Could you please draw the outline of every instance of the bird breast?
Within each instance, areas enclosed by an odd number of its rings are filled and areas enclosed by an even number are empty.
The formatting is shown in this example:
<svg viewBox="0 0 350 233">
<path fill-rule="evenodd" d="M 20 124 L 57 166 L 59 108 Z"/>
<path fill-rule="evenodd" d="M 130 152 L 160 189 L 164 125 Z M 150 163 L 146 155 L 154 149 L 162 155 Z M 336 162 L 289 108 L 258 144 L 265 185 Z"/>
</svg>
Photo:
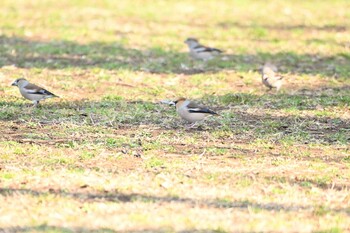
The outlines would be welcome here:
<svg viewBox="0 0 350 233">
<path fill-rule="evenodd" d="M 202 113 L 190 113 L 188 110 L 186 105 L 184 104 L 183 106 L 178 109 L 177 110 L 177 111 L 181 118 L 192 123 L 196 122 L 197 121 L 203 120 L 206 116 L 206 114 Z"/>
</svg>

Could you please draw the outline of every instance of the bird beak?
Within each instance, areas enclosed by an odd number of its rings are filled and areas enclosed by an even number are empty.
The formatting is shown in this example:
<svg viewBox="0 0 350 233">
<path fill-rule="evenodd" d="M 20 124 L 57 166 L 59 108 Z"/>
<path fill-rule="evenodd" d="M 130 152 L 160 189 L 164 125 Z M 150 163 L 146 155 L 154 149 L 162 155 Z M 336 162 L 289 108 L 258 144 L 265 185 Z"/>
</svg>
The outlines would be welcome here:
<svg viewBox="0 0 350 233">
<path fill-rule="evenodd" d="M 170 101 L 169 104 L 171 106 L 176 106 L 176 103 L 174 101 Z"/>
<path fill-rule="evenodd" d="M 17 84 L 18 83 L 14 82 L 10 85 L 13 86 L 17 86 Z"/>
</svg>

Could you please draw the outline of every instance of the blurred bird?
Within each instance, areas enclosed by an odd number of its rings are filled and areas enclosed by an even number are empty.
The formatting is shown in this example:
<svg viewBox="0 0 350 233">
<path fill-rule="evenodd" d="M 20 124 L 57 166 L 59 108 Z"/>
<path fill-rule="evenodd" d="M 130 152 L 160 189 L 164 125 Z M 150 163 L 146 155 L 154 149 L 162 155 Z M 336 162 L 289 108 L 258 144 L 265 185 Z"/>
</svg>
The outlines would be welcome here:
<svg viewBox="0 0 350 233">
<path fill-rule="evenodd" d="M 195 123 L 204 119 L 206 116 L 211 115 L 218 115 L 217 113 L 207 108 L 208 107 L 201 106 L 191 101 L 184 98 L 179 98 L 179 99 L 173 102 L 172 101 L 172 105 L 175 105 L 177 113 L 179 114 L 181 118 L 191 123 Z"/>
<path fill-rule="evenodd" d="M 32 101 L 34 103 L 34 107 L 38 105 L 40 101 L 48 98 L 59 97 L 54 94 L 34 84 L 31 84 L 30 82 L 23 78 L 19 78 L 12 83 L 12 86 L 17 86 L 22 96 L 27 99 Z"/>
<path fill-rule="evenodd" d="M 220 50 L 215 48 L 208 47 L 201 45 L 197 39 L 195 38 L 189 38 L 184 41 L 188 46 L 190 51 L 189 52 L 190 54 L 193 58 L 206 61 L 212 59 L 216 56 L 223 52 L 223 51 Z"/>
<path fill-rule="evenodd" d="M 282 86 L 283 82 L 283 77 L 275 72 L 277 72 L 277 67 L 274 65 L 267 63 L 262 67 L 262 83 L 271 90 L 272 88 L 276 88 L 277 91 L 279 91 Z"/>
</svg>

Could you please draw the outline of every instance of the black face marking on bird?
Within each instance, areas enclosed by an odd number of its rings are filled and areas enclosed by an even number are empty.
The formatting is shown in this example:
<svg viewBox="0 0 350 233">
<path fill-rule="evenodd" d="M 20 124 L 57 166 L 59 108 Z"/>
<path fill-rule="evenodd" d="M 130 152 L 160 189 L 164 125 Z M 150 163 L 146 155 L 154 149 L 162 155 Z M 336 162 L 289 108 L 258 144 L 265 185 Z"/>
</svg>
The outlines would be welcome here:
<svg viewBox="0 0 350 233">
<path fill-rule="evenodd" d="M 182 102 L 186 100 L 187 99 L 182 97 L 172 102 L 176 103 L 175 104 L 175 105 L 180 102 Z"/>
</svg>

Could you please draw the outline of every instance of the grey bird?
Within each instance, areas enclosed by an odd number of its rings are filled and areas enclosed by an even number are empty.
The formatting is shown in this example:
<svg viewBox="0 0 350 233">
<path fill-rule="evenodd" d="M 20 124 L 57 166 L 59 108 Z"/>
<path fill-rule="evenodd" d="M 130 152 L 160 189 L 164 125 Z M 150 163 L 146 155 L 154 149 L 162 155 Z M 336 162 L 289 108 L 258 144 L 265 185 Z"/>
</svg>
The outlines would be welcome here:
<svg viewBox="0 0 350 233">
<path fill-rule="evenodd" d="M 38 105 L 40 101 L 49 98 L 58 97 L 58 96 L 36 85 L 31 83 L 25 79 L 24 78 L 20 78 L 15 80 L 12 84 L 12 86 L 17 86 L 22 96 L 27 99 L 32 101 L 34 103 L 34 107 Z"/>
<path fill-rule="evenodd" d="M 277 67 L 274 65 L 267 63 L 262 67 L 262 72 L 261 70 L 262 76 L 262 83 L 271 90 L 272 88 L 276 88 L 277 91 L 279 91 L 283 84 L 283 77 L 277 73 Z"/>
<path fill-rule="evenodd" d="M 209 47 L 201 45 L 198 40 L 199 39 L 193 38 L 189 38 L 184 41 L 184 43 L 188 44 L 190 56 L 196 59 L 206 61 L 212 59 L 216 56 L 222 53 L 223 53 L 223 51 L 219 49 Z"/>
<path fill-rule="evenodd" d="M 197 103 L 191 101 L 184 98 L 180 98 L 172 103 L 176 106 L 176 110 L 180 117 L 185 120 L 191 123 L 195 123 L 202 120 L 209 115 L 218 115 L 217 113 L 213 111 L 206 107 L 198 105 Z"/>
</svg>

